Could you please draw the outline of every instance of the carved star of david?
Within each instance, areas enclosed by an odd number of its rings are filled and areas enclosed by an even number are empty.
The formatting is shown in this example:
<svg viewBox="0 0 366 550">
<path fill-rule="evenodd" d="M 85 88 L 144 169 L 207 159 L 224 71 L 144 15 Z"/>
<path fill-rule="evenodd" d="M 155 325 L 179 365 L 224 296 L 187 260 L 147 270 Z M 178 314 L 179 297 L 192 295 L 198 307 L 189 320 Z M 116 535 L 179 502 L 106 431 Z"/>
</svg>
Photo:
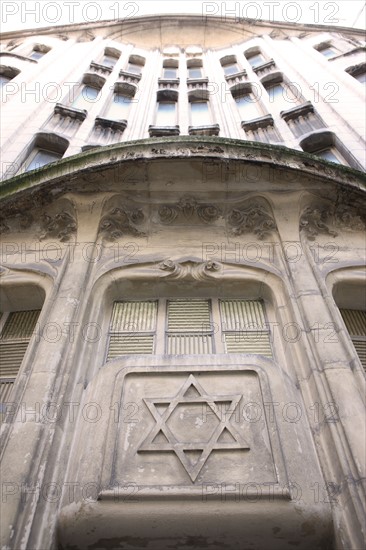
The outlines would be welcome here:
<svg viewBox="0 0 366 550">
<path fill-rule="evenodd" d="M 236 449 L 249 450 L 250 447 L 233 425 L 229 422 L 242 396 L 238 395 L 208 395 L 192 374 L 191 374 L 174 397 L 164 398 L 144 398 L 143 400 L 154 418 L 157 422 L 139 448 L 137 452 L 174 452 L 192 480 L 194 482 L 208 459 L 212 451 L 221 450 L 231 450 Z M 213 412 L 220 421 L 206 442 L 179 442 L 166 423 L 179 404 L 196 404 L 199 403 L 206 404 Z M 192 461 L 187 454 L 191 451 L 202 452 L 196 461 Z M 221 406 L 217 406 L 216 403 L 228 403 L 229 407 L 223 411 Z M 222 441 L 224 432 L 226 437 L 230 437 L 230 441 Z M 166 407 L 160 413 L 157 406 Z"/>
</svg>

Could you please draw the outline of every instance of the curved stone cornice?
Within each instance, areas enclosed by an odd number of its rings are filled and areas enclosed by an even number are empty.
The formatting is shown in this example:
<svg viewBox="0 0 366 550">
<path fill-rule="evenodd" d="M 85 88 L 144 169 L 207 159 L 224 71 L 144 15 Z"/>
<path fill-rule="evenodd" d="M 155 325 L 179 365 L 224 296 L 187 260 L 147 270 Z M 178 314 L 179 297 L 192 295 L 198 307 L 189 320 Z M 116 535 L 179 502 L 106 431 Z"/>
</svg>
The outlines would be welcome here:
<svg viewBox="0 0 366 550">
<path fill-rule="evenodd" d="M 296 182 L 302 175 L 315 181 L 321 181 L 323 186 L 327 182 L 338 185 L 345 190 L 362 191 L 366 190 L 366 174 L 348 167 L 328 162 L 313 155 L 284 147 L 248 141 L 216 137 L 192 136 L 182 136 L 173 138 L 157 138 L 138 140 L 97 148 L 77 155 L 66 158 L 37 170 L 25 173 L 4 181 L 0 185 L 0 197 L 3 202 L 14 199 L 19 200 L 29 194 L 33 201 L 36 194 L 50 193 L 55 197 L 69 191 L 107 191 L 109 178 L 104 177 L 107 172 L 115 169 L 118 177 L 118 169 L 132 161 L 135 167 L 137 161 L 146 163 L 166 159 L 172 160 L 197 159 L 208 161 L 240 162 L 257 166 L 266 166 L 274 170 L 296 174 Z"/>
<path fill-rule="evenodd" d="M 364 36 L 364 30 L 338 26 L 285 22 L 267 21 L 263 19 L 245 18 L 240 7 L 236 12 L 237 16 L 232 17 L 228 14 L 222 17 L 218 10 L 217 15 L 185 14 L 147 15 L 132 18 L 134 14 L 121 10 L 121 17 L 110 20 L 99 20 L 94 22 L 76 23 L 69 25 L 47 26 L 36 31 L 30 29 L 5 32 L 2 36 L 4 40 L 13 40 L 19 37 L 52 35 L 59 38 L 60 35 L 96 33 L 101 34 L 104 38 L 119 39 L 122 35 L 128 42 L 138 45 L 141 41 L 141 33 L 149 29 L 158 28 L 162 30 L 172 26 L 176 39 L 174 43 L 178 43 L 178 31 L 181 31 L 181 40 L 185 42 L 187 26 L 202 27 L 202 41 L 196 32 L 197 42 L 205 43 L 207 47 L 218 46 L 222 36 L 231 32 L 232 39 L 229 43 L 240 42 L 249 37 L 267 34 L 277 36 L 275 32 L 285 31 L 295 36 L 303 32 L 309 33 L 330 32 L 343 33 Z M 177 25 L 177 19 L 184 22 L 182 26 Z M 208 27 L 211 29 L 212 33 L 204 32 Z M 220 32 L 213 34 L 217 28 Z M 211 37 L 212 43 L 208 42 Z"/>
</svg>

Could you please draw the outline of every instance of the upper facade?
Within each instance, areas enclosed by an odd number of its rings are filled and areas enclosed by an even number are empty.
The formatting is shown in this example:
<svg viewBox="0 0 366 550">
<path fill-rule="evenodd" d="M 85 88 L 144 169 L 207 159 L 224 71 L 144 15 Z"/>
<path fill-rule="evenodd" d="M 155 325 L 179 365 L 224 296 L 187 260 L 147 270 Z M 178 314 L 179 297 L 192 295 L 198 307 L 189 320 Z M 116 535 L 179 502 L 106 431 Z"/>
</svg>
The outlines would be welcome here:
<svg viewBox="0 0 366 550">
<path fill-rule="evenodd" d="M 212 17 L 182 16 L 177 19 L 170 16 L 161 16 L 43 29 L 41 34 L 31 31 L 5 33 L 2 37 L 0 59 L 2 90 L 2 157 L 1 175 L 4 179 L 95 147 L 144 138 L 185 135 L 209 135 L 274 144 L 321 156 L 325 159 L 361 170 L 365 168 L 364 90 L 366 69 L 363 31 L 319 26 L 240 21 Z"/>
<path fill-rule="evenodd" d="M 362 31 L 301 25 L 167 16 L 44 29 L 41 35 L 30 31 L 4 34 L 1 61 L 3 83 L 1 217 L 2 240 L 0 353 L 5 359 L 0 370 L 2 487 L 1 548 L 5 550 L 126 549 L 251 549 L 344 550 L 363 548 L 365 535 L 365 378 L 362 366 L 366 359 L 365 239 L 364 46 Z"/>
</svg>

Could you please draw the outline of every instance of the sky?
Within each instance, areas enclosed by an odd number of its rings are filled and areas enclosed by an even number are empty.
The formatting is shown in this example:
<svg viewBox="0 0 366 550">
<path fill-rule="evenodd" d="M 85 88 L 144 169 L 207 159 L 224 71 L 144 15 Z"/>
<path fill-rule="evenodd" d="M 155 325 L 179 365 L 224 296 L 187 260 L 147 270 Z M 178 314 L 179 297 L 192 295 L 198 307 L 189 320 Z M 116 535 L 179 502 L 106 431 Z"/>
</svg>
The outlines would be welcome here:
<svg viewBox="0 0 366 550">
<path fill-rule="evenodd" d="M 127 19 L 144 15 L 159 14 L 177 14 L 190 13 L 204 16 L 211 15 L 223 18 L 233 16 L 239 20 L 243 18 L 305 23 L 312 24 L 335 25 L 357 28 L 366 28 L 366 0 L 338 0 L 334 1 L 322 0 L 247 0 L 235 1 L 163 0 L 158 1 L 150 0 L 101 0 L 97 1 L 87 0 L 3 0 L 0 4 L 0 12 L 1 32 L 29 29 L 57 25 L 86 22 L 96 22 L 104 20 Z"/>
</svg>

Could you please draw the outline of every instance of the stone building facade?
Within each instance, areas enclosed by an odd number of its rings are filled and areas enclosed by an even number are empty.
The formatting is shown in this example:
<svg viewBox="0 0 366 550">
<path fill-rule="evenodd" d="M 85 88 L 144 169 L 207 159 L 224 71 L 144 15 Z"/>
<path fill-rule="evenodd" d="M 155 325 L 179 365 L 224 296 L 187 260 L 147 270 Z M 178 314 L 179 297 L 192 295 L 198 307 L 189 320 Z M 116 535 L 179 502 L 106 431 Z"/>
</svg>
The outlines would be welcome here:
<svg viewBox="0 0 366 550">
<path fill-rule="evenodd" d="M 1 228 L 3 232 L 1 274 L 2 508 L 2 546 L 3 550 L 223 548 L 281 550 L 287 548 L 360 550 L 365 542 L 365 424 L 366 300 L 364 286 L 365 244 L 365 140 L 364 119 L 365 43 L 361 30 L 192 16 L 161 16 L 52 28 L 3 34 L 0 61 L 2 100 Z"/>
</svg>

